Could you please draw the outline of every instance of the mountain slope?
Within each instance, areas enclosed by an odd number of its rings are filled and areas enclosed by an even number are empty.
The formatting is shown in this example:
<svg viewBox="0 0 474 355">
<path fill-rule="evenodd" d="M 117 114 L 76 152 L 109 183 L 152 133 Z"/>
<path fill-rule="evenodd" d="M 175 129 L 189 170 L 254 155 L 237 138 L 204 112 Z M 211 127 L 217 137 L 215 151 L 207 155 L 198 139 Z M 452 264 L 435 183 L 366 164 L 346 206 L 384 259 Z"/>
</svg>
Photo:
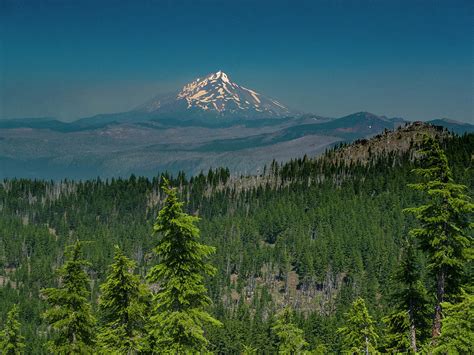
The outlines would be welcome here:
<svg viewBox="0 0 474 355">
<path fill-rule="evenodd" d="M 295 115 L 287 107 L 275 100 L 260 94 L 255 91 L 239 85 L 231 81 L 228 75 L 222 71 L 218 71 L 203 78 L 199 78 L 187 84 L 177 93 L 157 97 L 137 108 L 137 111 L 162 115 L 183 116 L 195 115 L 197 116 L 227 118 L 262 118 L 285 117 Z"/>
</svg>

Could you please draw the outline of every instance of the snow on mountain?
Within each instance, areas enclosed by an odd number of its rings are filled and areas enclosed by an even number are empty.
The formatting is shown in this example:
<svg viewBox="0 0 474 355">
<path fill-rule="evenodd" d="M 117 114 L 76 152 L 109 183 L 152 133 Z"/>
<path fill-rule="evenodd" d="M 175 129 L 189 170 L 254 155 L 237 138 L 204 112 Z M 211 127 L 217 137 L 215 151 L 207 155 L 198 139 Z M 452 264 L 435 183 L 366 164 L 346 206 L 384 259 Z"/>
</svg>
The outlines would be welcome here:
<svg viewBox="0 0 474 355">
<path fill-rule="evenodd" d="M 221 117 L 233 117 L 244 118 L 263 117 L 267 118 L 274 117 L 284 117 L 294 115 L 286 106 L 275 100 L 260 94 L 255 91 L 239 85 L 231 81 L 228 75 L 222 71 L 218 71 L 203 78 L 199 78 L 187 84 L 176 94 L 157 97 L 138 108 L 139 111 L 158 114 L 162 113 L 164 114 L 181 113 L 179 114 L 199 113 Z"/>
</svg>

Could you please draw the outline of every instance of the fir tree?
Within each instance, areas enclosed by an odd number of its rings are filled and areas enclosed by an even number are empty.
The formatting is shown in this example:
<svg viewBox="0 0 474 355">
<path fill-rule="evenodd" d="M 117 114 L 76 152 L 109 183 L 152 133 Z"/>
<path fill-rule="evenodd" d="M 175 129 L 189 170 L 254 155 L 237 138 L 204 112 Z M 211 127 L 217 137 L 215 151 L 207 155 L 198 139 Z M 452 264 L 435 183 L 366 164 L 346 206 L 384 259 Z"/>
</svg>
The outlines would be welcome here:
<svg viewBox="0 0 474 355">
<path fill-rule="evenodd" d="M 422 268 L 417 256 L 416 249 L 412 241 L 406 240 L 403 248 L 399 265 L 395 273 L 393 288 L 394 290 L 390 296 L 391 304 L 392 302 L 396 311 L 383 319 L 387 325 L 388 331 L 386 336 L 387 350 L 401 352 L 418 351 L 417 340 L 420 335 L 422 340 L 425 335 L 425 330 L 428 324 L 427 320 L 429 315 L 427 292 L 421 280 L 421 272 Z"/>
<path fill-rule="evenodd" d="M 101 319 L 104 324 L 101 328 L 98 338 L 99 343 L 106 352 L 135 353 L 141 349 L 144 340 L 145 314 L 147 306 L 146 302 L 148 294 L 148 290 L 140 281 L 139 276 L 132 273 L 136 266 L 135 262 L 127 258 L 119 247 L 115 246 L 114 262 L 110 266 L 110 271 L 105 282 L 101 286 L 101 294 L 99 300 L 99 308 L 101 315 Z"/>
<path fill-rule="evenodd" d="M 463 291 L 459 302 L 454 304 L 447 302 L 442 303 L 444 317 L 442 321 L 443 330 L 433 350 L 434 353 L 449 354 L 465 354 L 472 353 L 474 346 L 474 294 Z"/>
<path fill-rule="evenodd" d="M 290 307 L 286 307 L 277 314 L 275 323 L 272 330 L 278 339 L 278 348 L 280 353 L 285 354 L 300 354 L 303 350 L 308 344 L 304 338 L 303 330 L 299 329 L 293 322 L 294 315 L 292 310 Z"/>
<path fill-rule="evenodd" d="M 204 245 L 199 242 L 200 232 L 196 225 L 198 218 L 187 214 L 182 210 L 183 203 L 178 200 L 176 190 L 167 186 L 168 182 L 165 178 L 162 187 L 167 196 L 163 207 L 160 211 L 154 226 L 154 230 L 159 236 L 158 245 L 154 250 L 160 262 L 152 268 L 148 275 L 148 281 L 157 284 L 159 288 L 153 299 L 153 314 L 151 318 L 154 328 L 151 335 L 155 343 L 152 347 L 162 352 L 183 353 L 205 351 L 208 341 L 204 335 L 204 325 L 218 326 L 222 324 L 214 318 L 205 310 L 211 303 L 204 282 L 204 275 L 214 275 L 216 270 L 206 259 L 216 251 L 214 247 Z"/>
<path fill-rule="evenodd" d="M 6 322 L 3 330 L 0 334 L 0 354 L 9 355 L 15 355 L 22 354 L 25 347 L 24 338 L 21 334 L 20 329 L 21 325 L 18 319 L 19 317 L 19 313 L 18 306 L 14 305 L 8 313 Z"/>
<path fill-rule="evenodd" d="M 436 277 L 436 301 L 433 318 L 432 335 L 433 339 L 439 336 L 441 332 L 442 304 L 445 300 L 446 292 L 456 293 L 460 284 L 460 278 L 466 261 L 468 257 L 468 249 L 472 247 L 472 237 L 466 232 L 470 226 L 469 217 L 474 207 L 465 193 L 466 186 L 455 183 L 445 153 L 434 139 L 426 138 L 420 151 L 422 168 L 413 169 L 415 173 L 425 179 L 421 182 L 409 185 L 414 189 L 424 192 L 428 198 L 427 204 L 417 207 L 409 208 L 404 211 L 413 213 L 421 225 L 420 228 L 411 230 L 411 234 L 419 239 L 421 248 L 427 253 L 429 261 L 429 267 Z"/>
<path fill-rule="evenodd" d="M 58 271 L 60 278 L 60 286 L 57 288 L 49 288 L 42 291 L 50 308 L 45 311 L 43 316 L 53 330 L 53 339 L 48 341 L 47 345 L 50 352 L 62 354 L 80 354 L 92 352 L 95 339 L 95 319 L 92 314 L 91 306 L 89 302 L 90 296 L 89 285 L 90 281 L 84 269 L 91 264 L 82 258 L 82 243 L 78 241 L 74 244 L 67 247 L 65 253 L 68 259 L 63 266 Z"/>
<path fill-rule="evenodd" d="M 387 353 L 412 353 L 413 346 L 412 341 L 413 339 L 409 316 L 407 311 L 399 311 L 390 314 L 382 319 L 386 326 L 384 340 L 385 344 L 384 348 Z"/>
<path fill-rule="evenodd" d="M 362 298 L 359 298 L 354 301 L 350 310 L 346 315 L 345 326 L 338 329 L 338 332 L 343 335 L 343 342 L 345 351 L 368 354 L 374 352 L 375 352 L 376 341 L 378 337 L 376 333 L 374 324 L 375 324 L 366 307 L 365 302 Z"/>
</svg>

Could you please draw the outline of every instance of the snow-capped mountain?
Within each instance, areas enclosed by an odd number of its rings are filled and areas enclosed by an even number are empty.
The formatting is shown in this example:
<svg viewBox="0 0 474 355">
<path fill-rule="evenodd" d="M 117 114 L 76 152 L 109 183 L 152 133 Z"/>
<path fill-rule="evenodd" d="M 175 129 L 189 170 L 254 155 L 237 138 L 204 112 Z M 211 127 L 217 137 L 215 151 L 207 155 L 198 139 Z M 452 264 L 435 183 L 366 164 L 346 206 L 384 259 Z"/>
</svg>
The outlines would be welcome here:
<svg viewBox="0 0 474 355">
<path fill-rule="evenodd" d="M 168 114 L 191 115 L 195 114 L 207 116 L 246 118 L 260 118 L 285 117 L 295 115 L 286 106 L 275 100 L 260 94 L 255 91 L 239 85 L 231 81 L 228 75 L 222 71 L 218 71 L 203 78 L 199 78 L 187 84 L 177 93 L 156 97 L 138 108 L 139 111 L 157 114 Z"/>
</svg>

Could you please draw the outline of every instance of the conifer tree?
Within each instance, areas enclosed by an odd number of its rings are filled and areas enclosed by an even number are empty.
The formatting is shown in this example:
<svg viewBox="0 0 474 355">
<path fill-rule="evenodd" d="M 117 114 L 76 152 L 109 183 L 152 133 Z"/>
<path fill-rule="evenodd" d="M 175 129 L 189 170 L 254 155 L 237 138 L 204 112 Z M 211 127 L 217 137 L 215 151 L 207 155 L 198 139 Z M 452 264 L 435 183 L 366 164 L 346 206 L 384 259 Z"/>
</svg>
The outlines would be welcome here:
<svg viewBox="0 0 474 355">
<path fill-rule="evenodd" d="M 101 286 L 101 294 L 99 300 L 99 308 L 101 315 L 101 320 L 104 324 L 101 328 L 98 339 L 100 345 L 106 352 L 131 353 L 135 353 L 141 349 L 144 339 L 144 332 L 146 315 L 148 290 L 145 285 L 141 284 L 139 276 L 132 273 L 137 264 L 125 256 L 121 249 L 117 246 L 115 246 L 114 262 L 110 266 L 110 271 L 105 282 Z"/>
<path fill-rule="evenodd" d="M 399 265 L 395 273 L 393 289 L 395 289 L 390 296 L 391 301 L 394 305 L 395 312 L 383 319 L 387 325 L 388 331 L 386 336 L 387 350 L 401 352 L 418 351 L 417 342 L 420 335 L 422 339 L 425 335 L 425 330 L 428 324 L 427 320 L 429 316 L 428 302 L 428 298 L 426 290 L 421 280 L 421 266 L 417 256 L 416 249 L 412 241 L 406 240 L 403 248 Z"/>
<path fill-rule="evenodd" d="M 19 317 L 19 312 L 18 307 L 16 303 L 8 313 L 7 318 L 4 329 L 0 333 L 0 354 L 9 355 L 15 355 L 22 354 L 25 347 L 24 338 L 21 334 L 20 329 L 21 325 L 18 319 Z"/>
<path fill-rule="evenodd" d="M 272 329 L 272 330 L 277 337 L 279 342 L 278 348 L 280 353 L 285 354 L 300 354 L 303 350 L 308 344 L 304 338 L 303 330 L 299 329 L 294 323 L 294 315 L 292 310 L 290 307 L 286 307 L 278 313 L 276 317 L 276 321 Z"/>
<path fill-rule="evenodd" d="M 82 258 L 82 245 L 84 244 L 78 241 L 72 245 L 67 247 L 65 251 L 67 259 L 63 266 L 58 269 L 60 280 L 60 284 L 58 288 L 48 288 L 41 291 L 50 307 L 45 311 L 43 316 L 53 330 L 52 338 L 47 344 L 49 351 L 53 353 L 68 354 L 80 354 L 92 352 L 95 340 L 95 319 L 92 314 L 91 306 L 89 302 L 90 296 L 89 285 L 90 281 L 84 269 L 91 264 Z"/>
<path fill-rule="evenodd" d="M 468 249 L 472 248 L 472 236 L 466 233 L 470 226 L 469 217 L 473 210 L 474 206 L 465 192 L 466 186 L 455 183 L 445 153 L 433 138 L 425 138 L 421 152 L 421 167 L 413 170 L 416 174 L 425 179 L 421 182 L 409 185 L 414 189 L 424 192 L 427 196 L 428 200 L 425 205 L 405 209 L 406 212 L 413 213 L 420 223 L 420 227 L 410 231 L 419 240 L 421 248 L 428 254 L 429 266 L 436 279 L 436 303 L 434 309 L 432 332 L 432 339 L 438 337 L 441 333 L 442 304 L 448 290 L 452 293 L 456 293 L 460 285 L 460 277 L 463 271 L 464 265 L 468 257 Z"/>
<path fill-rule="evenodd" d="M 159 262 L 149 271 L 148 280 L 158 285 L 158 291 L 153 297 L 153 314 L 151 318 L 153 329 L 151 336 L 155 343 L 151 347 L 162 352 L 177 353 L 184 353 L 204 351 L 208 343 L 204 335 L 204 325 L 219 326 L 220 322 L 212 317 L 205 309 L 211 304 L 204 282 L 204 275 L 214 275 L 216 270 L 207 260 L 216 248 L 199 243 L 200 232 L 196 225 L 198 218 L 187 214 L 183 211 L 183 203 L 178 200 L 176 189 L 168 187 L 168 182 L 165 178 L 162 187 L 167 196 L 155 222 L 154 231 L 159 237 L 158 244 L 154 251 L 158 257 Z"/>
<path fill-rule="evenodd" d="M 442 321 L 442 332 L 433 350 L 434 354 L 465 354 L 472 353 L 474 346 L 474 294 L 463 291 L 459 302 L 454 304 L 447 302 L 442 303 L 444 317 Z"/>
<path fill-rule="evenodd" d="M 345 351 L 368 354 L 375 352 L 376 343 L 378 336 L 376 333 L 374 324 L 375 324 L 366 307 L 365 302 L 362 298 L 357 298 L 353 303 L 351 308 L 346 315 L 345 326 L 338 329 L 338 332 L 343 335 L 343 343 Z"/>
<path fill-rule="evenodd" d="M 412 342 L 413 338 L 411 332 L 410 321 L 408 312 L 404 311 L 399 311 L 390 314 L 382 319 L 386 326 L 384 337 L 385 344 L 384 348 L 387 353 L 412 353 L 413 346 Z"/>
</svg>

